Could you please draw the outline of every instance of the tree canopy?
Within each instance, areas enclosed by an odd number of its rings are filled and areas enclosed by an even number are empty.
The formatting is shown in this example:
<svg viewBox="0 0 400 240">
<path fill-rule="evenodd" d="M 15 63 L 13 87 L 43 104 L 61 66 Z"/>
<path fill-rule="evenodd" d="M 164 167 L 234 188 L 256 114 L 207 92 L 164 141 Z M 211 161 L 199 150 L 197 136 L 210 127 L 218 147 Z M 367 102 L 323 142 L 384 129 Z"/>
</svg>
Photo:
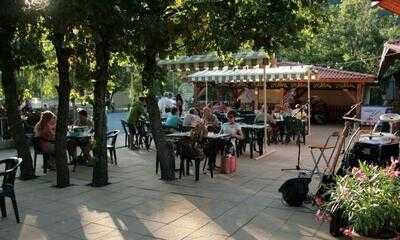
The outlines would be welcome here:
<svg viewBox="0 0 400 240">
<path fill-rule="evenodd" d="M 299 33 L 300 44 L 284 49 L 279 49 L 283 59 L 291 61 L 296 61 L 307 64 L 317 64 L 326 65 L 337 68 L 362 72 L 376 73 L 380 56 L 384 42 L 399 37 L 400 32 L 399 27 L 399 18 L 378 8 L 371 8 L 369 0 L 344 0 L 337 4 L 331 4 L 321 10 L 320 15 L 319 27 L 313 32 L 306 28 Z"/>
</svg>

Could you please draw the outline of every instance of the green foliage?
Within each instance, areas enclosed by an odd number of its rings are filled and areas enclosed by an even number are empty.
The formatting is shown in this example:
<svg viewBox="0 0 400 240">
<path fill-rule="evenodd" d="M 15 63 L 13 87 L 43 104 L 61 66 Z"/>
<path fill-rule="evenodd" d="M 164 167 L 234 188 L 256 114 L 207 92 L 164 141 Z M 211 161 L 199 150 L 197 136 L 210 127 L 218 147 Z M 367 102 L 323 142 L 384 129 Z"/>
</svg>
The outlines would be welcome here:
<svg viewBox="0 0 400 240">
<path fill-rule="evenodd" d="M 378 8 L 370 8 L 370 0 L 343 0 L 339 5 L 332 5 L 321 10 L 319 15 L 323 17 L 316 21 L 320 27 L 315 32 L 307 28 L 300 33 L 300 41 L 301 45 L 295 44 L 291 47 L 287 49 L 282 49 L 281 54 L 284 59 L 301 62 L 307 64 L 321 64 L 343 69 L 363 72 L 376 73 L 382 48 L 385 41 L 398 37 L 400 32 L 398 25 L 398 17 L 384 13 Z"/>
<path fill-rule="evenodd" d="M 110 62 L 110 75 L 108 85 L 108 91 L 112 94 L 119 91 L 123 91 L 127 89 L 129 87 L 131 79 L 130 73 L 128 70 L 126 65 L 130 64 L 129 63 L 129 59 L 125 56 L 121 54 L 114 54 Z"/>
<path fill-rule="evenodd" d="M 139 64 L 145 64 L 147 60 L 143 54 L 157 55 L 161 58 L 168 56 L 172 57 L 178 54 L 196 54 L 215 51 L 225 56 L 241 48 L 252 49 L 258 49 L 263 48 L 269 52 L 290 45 L 297 37 L 296 32 L 300 31 L 313 23 L 313 18 L 309 16 L 325 1 L 311 1 L 289 0 L 285 1 L 265 0 L 253 0 L 239 1 L 235 0 L 219 1 L 211 1 L 207 0 L 195 1 L 184 0 L 176 1 L 150 1 L 146 0 L 138 1 L 125 0 L 119 5 L 120 13 L 126 21 L 124 31 L 129 37 L 122 51 L 128 55 L 134 56 Z M 166 74 L 158 69 L 144 69 L 142 77 L 148 74 L 152 75 L 149 79 L 158 80 L 152 82 L 150 89 L 143 90 L 156 96 L 161 88 L 168 85 Z M 308 15 L 299 13 L 306 10 L 310 11 Z M 165 82 L 161 87 L 156 82 Z"/>
<path fill-rule="evenodd" d="M 394 163 L 390 168 L 382 169 L 364 164 L 360 162 L 360 168 L 354 168 L 351 175 L 347 175 L 343 177 L 338 177 L 337 182 L 337 186 L 331 193 L 331 198 L 326 207 L 330 213 L 334 213 L 339 209 L 343 211 L 345 216 L 349 221 L 350 226 L 358 233 L 367 236 L 379 236 L 379 234 L 385 234 L 398 232 L 400 224 L 400 179 L 396 176 L 398 173 Z"/>
<path fill-rule="evenodd" d="M 141 117 L 145 114 L 145 109 L 144 111 L 143 103 L 139 102 L 140 101 L 135 101 L 131 106 L 127 121 L 131 126 L 137 126 Z"/>
</svg>

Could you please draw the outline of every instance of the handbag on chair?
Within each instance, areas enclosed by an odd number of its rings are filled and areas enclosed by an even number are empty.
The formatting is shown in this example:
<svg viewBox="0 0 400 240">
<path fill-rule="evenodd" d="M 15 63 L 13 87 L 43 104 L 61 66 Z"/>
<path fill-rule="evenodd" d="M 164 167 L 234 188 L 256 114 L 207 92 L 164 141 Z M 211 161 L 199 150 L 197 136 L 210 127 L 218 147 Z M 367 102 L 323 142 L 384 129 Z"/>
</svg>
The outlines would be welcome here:
<svg viewBox="0 0 400 240">
<path fill-rule="evenodd" d="M 225 174 L 229 174 L 235 172 L 237 167 L 237 163 L 236 165 L 237 160 L 236 156 L 233 154 L 228 154 L 222 159 L 221 164 L 221 173 Z"/>
<path fill-rule="evenodd" d="M 221 173 L 225 174 L 229 174 L 235 172 L 237 168 L 237 158 L 235 152 L 235 148 L 231 141 L 227 142 L 224 151 L 224 156 L 221 161 Z"/>
</svg>

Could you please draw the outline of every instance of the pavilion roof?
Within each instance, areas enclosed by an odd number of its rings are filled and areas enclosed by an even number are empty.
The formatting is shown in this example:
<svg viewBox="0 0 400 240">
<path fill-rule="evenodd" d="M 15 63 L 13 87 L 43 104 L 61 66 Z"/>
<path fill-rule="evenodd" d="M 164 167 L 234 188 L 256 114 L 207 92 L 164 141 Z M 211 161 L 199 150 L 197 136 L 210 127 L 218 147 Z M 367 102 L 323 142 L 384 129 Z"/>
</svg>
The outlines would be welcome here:
<svg viewBox="0 0 400 240">
<path fill-rule="evenodd" d="M 311 82 L 342 83 L 366 83 L 375 82 L 376 76 L 371 74 L 367 74 L 330 68 L 320 66 L 296 64 L 287 62 L 283 62 L 278 67 L 266 68 L 265 76 L 268 81 L 283 82 L 304 82 L 308 80 L 308 74 L 310 74 Z M 264 70 L 259 68 L 253 68 L 251 69 L 223 69 L 205 70 L 197 72 L 188 76 L 188 79 L 194 82 L 209 82 L 224 83 L 247 82 L 263 82 Z"/>
<path fill-rule="evenodd" d="M 398 15 L 400 15 L 400 0 L 373 0 L 372 3 L 372 5 L 377 5 L 385 9 Z"/>
<path fill-rule="evenodd" d="M 400 57 L 400 39 L 395 40 L 389 41 L 385 43 L 380 62 L 380 67 L 378 73 L 378 78 L 380 79 L 385 73 L 388 69 L 391 64 L 395 62 L 394 61 Z"/>
</svg>

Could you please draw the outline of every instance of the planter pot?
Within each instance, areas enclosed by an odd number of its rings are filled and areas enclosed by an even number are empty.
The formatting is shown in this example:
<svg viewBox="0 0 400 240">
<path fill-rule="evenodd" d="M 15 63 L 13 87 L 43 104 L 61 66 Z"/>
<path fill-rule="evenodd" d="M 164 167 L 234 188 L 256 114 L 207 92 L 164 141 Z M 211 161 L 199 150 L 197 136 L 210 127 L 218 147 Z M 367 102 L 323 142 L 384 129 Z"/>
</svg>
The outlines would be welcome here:
<svg viewBox="0 0 400 240">
<path fill-rule="evenodd" d="M 382 239 L 395 240 L 399 240 L 399 238 L 398 237 L 390 238 L 378 238 L 368 237 L 362 236 L 357 233 L 353 231 L 350 236 L 347 236 L 348 239 L 357 240 L 373 240 Z"/>
<path fill-rule="evenodd" d="M 337 211 L 332 214 L 331 215 L 330 228 L 330 232 L 332 236 L 338 237 L 343 235 L 341 230 L 348 227 L 348 223 L 347 219 L 343 217 L 343 211 L 340 209 L 337 210 Z"/>
</svg>

